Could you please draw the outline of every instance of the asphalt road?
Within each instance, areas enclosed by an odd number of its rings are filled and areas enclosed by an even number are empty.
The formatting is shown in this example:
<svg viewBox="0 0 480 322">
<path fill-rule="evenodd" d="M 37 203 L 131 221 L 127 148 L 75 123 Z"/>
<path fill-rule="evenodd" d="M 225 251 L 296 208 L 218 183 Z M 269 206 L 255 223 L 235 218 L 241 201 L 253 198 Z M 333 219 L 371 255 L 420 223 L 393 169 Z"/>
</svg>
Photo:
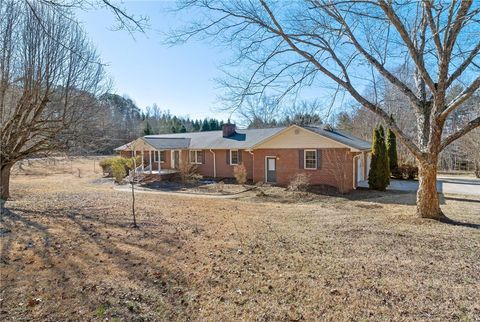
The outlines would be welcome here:
<svg viewBox="0 0 480 322">
<path fill-rule="evenodd" d="M 448 176 L 442 175 L 438 177 L 437 186 L 438 192 L 443 193 L 453 194 L 470 195 L 476 195 L 480 196 L 480 180 L 474 177 L 468 176 Z M 418 191 L 418 181 L 408 180 L 392 180 L 387 190 L 410 191 Z M 368 187 L 368 181 L 363 181 L 358 185 L 361 187 Z"/>
</svg>

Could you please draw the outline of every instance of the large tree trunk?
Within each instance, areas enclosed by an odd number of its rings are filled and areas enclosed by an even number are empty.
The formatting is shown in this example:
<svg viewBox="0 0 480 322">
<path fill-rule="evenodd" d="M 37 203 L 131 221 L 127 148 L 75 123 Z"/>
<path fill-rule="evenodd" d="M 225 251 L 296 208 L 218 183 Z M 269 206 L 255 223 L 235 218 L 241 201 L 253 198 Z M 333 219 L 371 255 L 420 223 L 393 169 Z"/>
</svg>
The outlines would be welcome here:
<svg viewBox="0 0 480 322">
<path fill-rule="evenodd" d="M 419 188 L 417 192 L 417 213 L 419 217 L 441 220 L 446 218 L 441 211 L 439 201 L 436 184 L 437 184 L 437 164 L 436 160 L 432 161 L 418 161 L 419 173 L 418 175 L 419 179 Z"/>
<path fill-rule="evenodd" d="M 9 197 L 10 197 L 9 190 L 10 175 L 12 166 L 11 164 L 2 164 L 0 167 L 0 213 L 3 213 L 4 208 L 4 204 Z"/>
</svg>

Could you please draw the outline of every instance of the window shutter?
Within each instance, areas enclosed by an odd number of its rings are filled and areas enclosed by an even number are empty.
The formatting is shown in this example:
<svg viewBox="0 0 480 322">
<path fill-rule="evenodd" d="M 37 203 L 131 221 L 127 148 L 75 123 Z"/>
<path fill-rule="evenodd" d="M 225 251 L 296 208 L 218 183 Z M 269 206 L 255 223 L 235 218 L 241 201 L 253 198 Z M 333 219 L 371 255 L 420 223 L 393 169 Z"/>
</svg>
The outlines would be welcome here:
<svg viewBox="0 0 480 322">
<path fill-rule="evenodd" d="M 203 150 L 201 151 L 202 159 L 202 164 L 205 164 L 205 150 Z"/>
<path fill-rule="evenodd" d="M 299 154 L 299 167 L 300 169 L 304 169 L 304 151 L 305 150 L 302 149 L 298 150 Z"/>
<path fill-rule="evenodd" d="M 244 150 L 238 150 L 238 164 L 241 164 L 242 162 L 242 151 Z"/>
<path fill-rule="evenodd" d="M 226 150 L 226 163 L 229 164 L 230 164 L 230 150 Z"/>
<path fill-rule="evenodd" d="M 321 169 L 322 165 L 322 151 L 321 149 L 317 149 L 317 169 Z"/>
</svg>

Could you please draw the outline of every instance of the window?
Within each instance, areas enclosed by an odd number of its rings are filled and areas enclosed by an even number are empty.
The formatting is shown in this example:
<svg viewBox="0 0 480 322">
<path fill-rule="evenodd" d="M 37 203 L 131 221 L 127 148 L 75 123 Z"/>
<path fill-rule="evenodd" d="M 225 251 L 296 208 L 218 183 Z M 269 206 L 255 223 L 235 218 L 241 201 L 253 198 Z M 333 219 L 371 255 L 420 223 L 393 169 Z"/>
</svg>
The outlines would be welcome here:
<svg viewBox="0 0 480 322">
<path fill-rule="evenodd" d="M 203 162 L 203 154 L 202 150 L 191 150 L 190 153 L 190 162 L 194 164 L 202 164 Z"/>
<path fill-rule="evenodd" d="M 160 162 L 163 163 L 165 162 L 166 158 L 166 151 L 164 150 L 160 151 L 154 151 L 154 162 L 158 162 L 158 157 L 160 154 Z"/>
<path fill-rule="evenodd" d="M 239 151 L 237 150 L 230 150 L 230 164 L 233 165 L 238 165 L 239 163 Z"/>
<path fill-rule="evenodd" d="M 305 150 L 304 153 L 304 158 L 305 162 L 304 167 L 306 169 L 317 169 L 317 151 L 315 150 Z"/>
</svg>

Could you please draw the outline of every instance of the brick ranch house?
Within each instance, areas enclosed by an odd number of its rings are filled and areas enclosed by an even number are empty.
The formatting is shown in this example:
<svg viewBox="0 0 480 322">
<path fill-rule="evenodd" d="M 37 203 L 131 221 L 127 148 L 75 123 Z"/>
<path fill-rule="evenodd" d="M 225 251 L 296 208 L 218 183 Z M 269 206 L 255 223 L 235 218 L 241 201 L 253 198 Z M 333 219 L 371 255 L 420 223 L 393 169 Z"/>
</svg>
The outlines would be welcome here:
<svg viewBox="0 0 480 322">
<path fill-rule="evenodd" d="M 205 177 L 220 179 L 233 177 L 234 166 L 243 163 L 247 170 L 247 178 L 254 182 L 263 182 L 286 186 L 297 173 L 308 173 L 311 185 L 332 185 L 344 193 L 356 189 L 358 182 L 366 179 L 369 166 L 371 143 L 336 130 L 328 126 L 293 126 L 261 129 L 236 129 L 235 124 L 225 124 L 222 131 L 165 134 L 144 136 L 116 149 L 122 156 L 129 157 L 142 154 L 143 163 L 140 167 L 142 171 L 152 174 L 162 173 L 165 169 L 178 169 L 181 162 L 186 161 L 197 165 L 199 174 Z"/>
</svg>

